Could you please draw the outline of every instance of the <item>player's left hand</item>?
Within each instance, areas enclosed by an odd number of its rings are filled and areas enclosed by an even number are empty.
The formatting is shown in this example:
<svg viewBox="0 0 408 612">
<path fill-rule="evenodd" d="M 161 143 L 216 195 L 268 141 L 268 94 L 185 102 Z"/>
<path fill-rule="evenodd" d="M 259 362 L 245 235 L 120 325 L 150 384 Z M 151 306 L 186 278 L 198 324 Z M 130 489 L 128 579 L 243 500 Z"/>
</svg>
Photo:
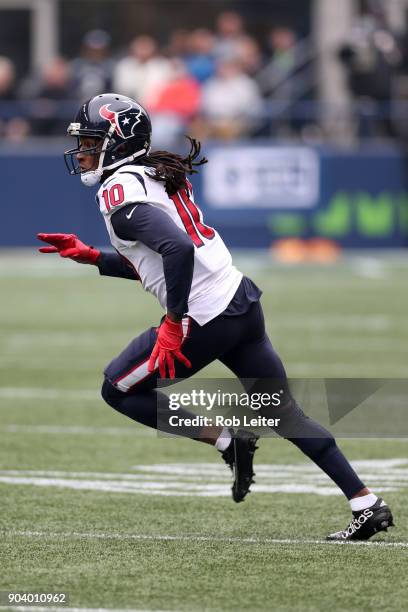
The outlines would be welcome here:
<svg viewBox="0 0 408 612">
<path fill-rule="evenodd" d="M 97 260 L 100 256 L 100 251 L 91 246 L 84 244 L 75 234 L 53 233 L 38 233 L 37 238 L 53 246 L 42 247 L 38 249 L 42 253 L 59 253 L 60 256 L 66 258 L 70 258 L 79 263 L 83 263 L 96 265 Z"/>
<path fill-rule="evenodd" d="M 168 369 L 169 379 L 175 379 L 175 369 L 174 358 L 182 363 L 188 368 L 192 367 L 191 363 L 182 353 L 180 349 L 183 339 L 183 332 L 181 322 L 177 322 L 170 320 L 167 315 L 157 331 L 157 340 L 150 357 L 148 365 L 148 371 L 153 373 L 157 359 L 161 378 L 166 378 L 166 368 Z"/>
</svg>

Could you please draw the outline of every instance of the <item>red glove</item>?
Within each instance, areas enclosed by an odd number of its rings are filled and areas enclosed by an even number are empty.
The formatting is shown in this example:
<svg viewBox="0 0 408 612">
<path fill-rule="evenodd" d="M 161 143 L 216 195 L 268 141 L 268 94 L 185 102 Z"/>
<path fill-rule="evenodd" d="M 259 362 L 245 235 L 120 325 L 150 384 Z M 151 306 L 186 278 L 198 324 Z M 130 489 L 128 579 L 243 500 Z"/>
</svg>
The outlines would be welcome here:
<svg viewBox="0 0 408 612">
<path fill-rule="evenodd" d="M 38 239 L 53 245 L 39 248 L 39 251 L 43 253 L 59 253 L 61 257 L 70 258 L 79 263 L 83 263 L 95 265 L 100 255 L 100 251 L 91 246 L 85 245 L 75 234 L 51 233 L 39 233 L 37 235 Z"/>
<path fill-rule="evenodd" d="M 166 317 L 163 322 L 157 330 L 157 340 L 150 357 L 148 365 L 148 371 L 152 373 L 155 369 L 156 360 L 158 359 L 159 373 L 162 378 L 166 378 L 166 365 L 167 367 L 170 379 L 175 379 L 175 372 L 174 357 L 188 368 L 191 368 L 191 362 L 181 353 L 180 349 L 183 339 L 183 332 L 181 322 L 175 322 Z"/>
</svg>

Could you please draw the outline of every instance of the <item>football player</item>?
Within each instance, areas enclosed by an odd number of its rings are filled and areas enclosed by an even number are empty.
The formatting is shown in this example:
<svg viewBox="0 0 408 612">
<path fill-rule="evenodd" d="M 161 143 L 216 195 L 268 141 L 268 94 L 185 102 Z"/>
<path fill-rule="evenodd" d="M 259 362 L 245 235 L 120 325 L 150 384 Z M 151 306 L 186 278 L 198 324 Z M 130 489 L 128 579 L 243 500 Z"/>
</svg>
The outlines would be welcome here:
<svg viewBox="0 0 408 612">
<path fill-rule="evenodd" d="M 328 536 L 332 540 L 362 540 L 393 525 L 393 517 L 388 506 L 365 486 L 342 453 L 330 433 L 303 413 L 288 389 L 285 370 L 266 333 L 260 299 L 262 291 L 233 265 L 230 254 L 217 231 L 205 224 L 202 213 L 195 203 L 191 184 L 188 178 L 206 159 L 200 158 L 200 144 L 190 138 L 191 150 L 186 157 L 164 151 L 150 151 L 151 123 L 147 113 L 136 101 L 118 94 L 109 93 L 97 96 L 82 104 L 74 122 L 69 125 L 68 133 L 77 140 L 77 146 L 64 154 L 71 175 L 79 175 L 83 184 L 90 187 L 100 185 L 96 199 L 115 252 L 105 252 L 84 244 L 76 235 L 38 233 L 39 239 L 51 245 L 39 249 L 44 253 L 57 253 L 81 263 L 96 265 L 100 274 L 140 281 L 144 289 L 155 296 L 166 313 L 157 327 L 152 327 L 134 339 L 105 369 L 101 396 L 114 409 L 142 424 L 175 433 L 168 423 L 169 408 L 167 398 L 157 390 L 159 377 L 170 384 L 175 377 L 181 379 L 191 376 L 218 358 L 240 379 L 252 379 L 250 390 L 267 390 L 272 379 L 284 387 L 284 398 L 279 408 L 273 408 L 273 416 L 280 419 L 276 432 L 293 443 L 334 481 L 350 501 L 353 519 L 347 529 Z M 206 426 L 186 429 L 179 428 L 177 433 L 214 445 L 234 471 L 233 498 L 238 503 L 246 497 L 253 479 L 253 461 L 257 437 L 248 431 Z M 178 416 L 189 418 L 195 415 L 179 408 Z"/>
</svg>

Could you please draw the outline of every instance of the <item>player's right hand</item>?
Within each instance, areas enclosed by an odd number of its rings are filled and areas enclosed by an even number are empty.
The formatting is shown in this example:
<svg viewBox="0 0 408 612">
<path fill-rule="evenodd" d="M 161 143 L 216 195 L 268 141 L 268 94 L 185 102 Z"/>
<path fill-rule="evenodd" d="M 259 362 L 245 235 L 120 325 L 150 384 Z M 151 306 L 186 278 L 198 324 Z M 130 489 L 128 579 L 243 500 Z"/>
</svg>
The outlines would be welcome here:
<svg viewBox="0 0 408 612">
<path fill-rule="evenodd" d="M 100 251 L 91 246 L 84 244 L 75 234 L 53 233 L 38 233 L 37 235 L 38 239 L 51 245 L 53 245 L 39 248 L 40 253 L 59 253 L 60 257 L 69 258 L 79 263 L 83 263 L 95 265 L 100 256 Z"/>
</svg>

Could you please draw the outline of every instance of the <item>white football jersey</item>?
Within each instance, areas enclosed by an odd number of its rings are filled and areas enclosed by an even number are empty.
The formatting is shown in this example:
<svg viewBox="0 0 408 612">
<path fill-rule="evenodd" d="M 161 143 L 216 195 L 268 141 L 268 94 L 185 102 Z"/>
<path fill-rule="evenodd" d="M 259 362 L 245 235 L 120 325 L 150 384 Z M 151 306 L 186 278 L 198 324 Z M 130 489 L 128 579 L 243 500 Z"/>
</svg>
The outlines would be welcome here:
<svg viewBox="0 0 408 612">
<path fill-rule="evenodd" d="M 149 177 L 148 173 L 151 168 L 133 165 L 126 165 L 121 167 L 102 184 L 97 194 L 97 198 L 113 247 L 132 264 L 140 277 L 144 289 L 156 296 L 162 307 L 166 309 L 167 296 L 162 257 L 140 241 L 129 241 L 121 239 L 115 234 L 111 222 L 111 216 L 120 208 L 133 203 L 147 203 L 158 208 L 169 216 L 178 227 L 190 236 L 195 246 L 194 272 L 188 303 L 188 314 L 200 325 L 204 325 L 224 311 L 233 297 L 242 279 L 242 274 L 232 264 L 231 255 L 217 231 L 204 224 L 202 214 L 194 202 L 191 185 L 171 197 L 167 195 L 163 182 L 156 181 Z"/>
</svg>

